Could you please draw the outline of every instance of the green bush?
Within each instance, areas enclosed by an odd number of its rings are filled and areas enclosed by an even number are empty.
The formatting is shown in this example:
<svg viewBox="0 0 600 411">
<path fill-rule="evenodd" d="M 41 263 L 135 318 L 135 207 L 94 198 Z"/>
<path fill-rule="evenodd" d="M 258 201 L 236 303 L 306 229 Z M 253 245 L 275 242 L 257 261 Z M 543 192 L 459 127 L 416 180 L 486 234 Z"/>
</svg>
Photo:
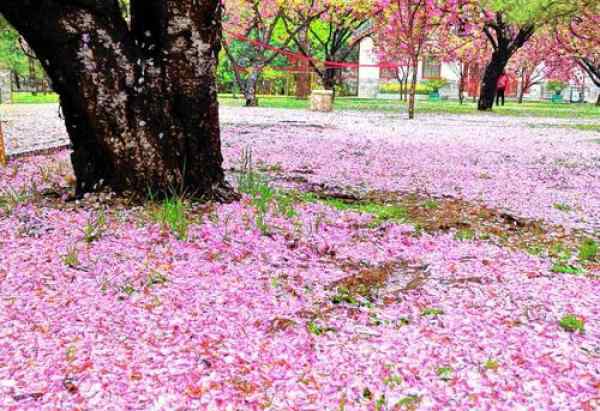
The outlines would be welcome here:
<svg viewBox="0 0 600 411">
<path fill-rule="evenodd" d="M 442 88 L 448 84 L 448 80 L 441 78 L 439 79 L 432 79 L 423 81 L 423 85 L 427 91 L 428 93 L 437 92 Z"/>
<path fill-rule="evenodd" d="M 559 80 L 552 80 L 547 82 L 546 87 L 548 90 L 554 92 L 555 94 L 559 94 L 567 87 L 566 83 Z"/>
<path fill-rule="evenodd" d="M 392 83 L 386 83 L 379 86 L 379 92 L 385 94 L 398 94 L 400 91 L 400 85 L 397 81 Z M 416 95 L 427 95 L 428 91 L 423 84 L 419 83 L 416 86 Z"/>
</svg>

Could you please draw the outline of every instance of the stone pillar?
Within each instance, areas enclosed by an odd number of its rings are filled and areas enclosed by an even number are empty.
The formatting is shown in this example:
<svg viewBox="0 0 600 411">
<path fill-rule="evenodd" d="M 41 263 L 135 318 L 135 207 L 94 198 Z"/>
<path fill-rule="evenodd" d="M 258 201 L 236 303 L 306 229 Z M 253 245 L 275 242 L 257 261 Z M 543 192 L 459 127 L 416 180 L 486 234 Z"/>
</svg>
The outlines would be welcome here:
<svg viewBox="0 0 600 411">
<path fill-rule="evenodd" d="M 8 104 L 12 102 L 12 93 L 11 72 L 8 70 L 0 69 L 0 104 Z"/>
<path fill-rule="evenodd" d="M 379 90 L 380 72 L 379 67 L 364 67 L 361 65 L 374 65 L 378 63 L 378 60 L 375 53 L 373 40 L 369 37 L 367 37 L 360 42 L 360 51 L 359 64 L 360 64 L 358 76 L 359 85 L 358 88 L 358 98 L 376 98 Z"/>
<path fill-rule="evenodd" d="M 6 70 L 0 69 L 0 104 L 7 104 L 12 103 L 12 85 L 10 71 Z"/>
</svg>

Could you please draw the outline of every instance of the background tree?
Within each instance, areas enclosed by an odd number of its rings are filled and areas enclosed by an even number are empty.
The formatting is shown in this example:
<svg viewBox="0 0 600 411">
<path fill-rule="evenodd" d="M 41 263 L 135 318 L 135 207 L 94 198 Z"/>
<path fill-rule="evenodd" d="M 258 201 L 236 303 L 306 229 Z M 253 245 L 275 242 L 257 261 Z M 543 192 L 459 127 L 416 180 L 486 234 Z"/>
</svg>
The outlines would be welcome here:
<svg viewBox="0 0 600 411">
<path fill-rule="evenodd" d="M 3 0 L 0 4 L 0 12 L 23 36 L 39 58 L 58 92 L 67 128 L 73 147 L 72 161 L 77 180 L 77 194 L 97 190 L 106 185 L 117 191 L 130 190 L 142 194 L 148 191 L 165 194 L 173 190 L 225 200 L 233 198 L 231 189 L 225 182 L 222 162 L 215 77 L 220 40 L 221 2 L 217 0 L 134 0 L 130 2 L 131 26 L 125 21 L 118 0 Z"/>
<path fill-rule="evenodd" d="M 536 30 L 548 25 L 558 16 L 572 16 L 581 11 L 581 4 L 568 0 L 529 0 L 525 2 L 521 0 L 461 0 L 462 18 L 468 20 L 470 27 L 480 27 L 492 47 L 491 59 L 486 68 L 481 86 L 478 109 L 483 111 L 492 109 L 498 79 L 507 66 L 512 56 L 531 39 Z M 589 0 L 579 0 L 585 2 Z"/>
<path fill-rule="evenodd" d="M 408 98 L 408 107 L 409 119 L 414 119 L 415 107 L 415 97 L 419 62 L 423 56 L 437 53 L 436 40 L 436 32 L 444 23 L 443 18 L 446 13 L 441 3 L 436 0 L 382 0 L 379 4 L 383 11 L 376 18 L 379 51 L 387 55 L 387 61 L 403 58 L 407 59 L 410 70 L 410 78 Z"/>
<path fill-rule="evenodd" d="M 568 16 L 564 18 L 557 19 L 553 33 L 556 47 L 555 54 L 557 50 L 562 55 L 573 60 L 589 77 L 596 87 L 600 87 L 600 3 L 596 2 L 583 2 L 579 0 L 581 13 L 574 16 Z M 596 105 L 600 106 L 600 93 Z"/>
<path fill-rule="evenodd" d="M 317 75 L 325 89 L 335 91 L 340 79 L 340 73 L 346 64 L 356 60 L 358 47 L 362 40 L 373 34 L 371 18 L 378 13 L 375 0 L 318 0 L 311 2 L 310 7 L 290 7 L 285 14 L 285 22 L 288 33 L 296 33 L 299 27 L 308 27 L 308 38 L 301 41 L 298 36 L 293 36 L 294 43 L 298 49 L 308 60 L 311 67 Z M 320 65 L 318 61 L 326 61 L 325 66 Z M 318 19 L 313 16 L 319 15 Z"/>
<path fill-rule="evenodd" d="M 553 54 L 553 45 L 551 40 L 546 33 L 537 33 L 515 54 L 508 66 L 508 71 L 514 73 L 519 80 L 518 102 L 522 103 L 525 94 L 529 92 L 533 86 L 542 85 L 549 73 L 551 73 L 555 63 L 548 58 Z"/>
<path fill-rule="evenodd" d="M 225 39 L 223 46 L 230 63 L 237 83 L 245 98 L 245 106 L 258 106 L 257 84 L 265 68 L 274 63 L 278 57 L 284 57 L 280 50 L 284 49 L 297 37 L 303 26 L 296 27 L 291 32 L 287 32 L 283 23 L 284 9 L 291 6 L 288 2 L 277 0 L 226 0 L 225 27 Z M 316 16 L 310 14 L 309 21 Z M 285 58 L 283 58 L 281 64 L 285 64 Z"/>
</svg>

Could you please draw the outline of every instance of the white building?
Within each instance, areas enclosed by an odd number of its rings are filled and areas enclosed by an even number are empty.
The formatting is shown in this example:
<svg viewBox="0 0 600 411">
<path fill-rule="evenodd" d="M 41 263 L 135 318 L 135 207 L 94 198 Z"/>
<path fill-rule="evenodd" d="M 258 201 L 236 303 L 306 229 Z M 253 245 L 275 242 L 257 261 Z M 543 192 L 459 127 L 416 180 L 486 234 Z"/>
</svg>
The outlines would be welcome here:
<svg viewBox="0 0 600 411">
<path fill-rule="evenodd" d="M 374 51 L 374 44 L 372 38 L 365 38 L 360 45 L 360 54 L 358 80 L 358 94 L 359 98 L 391 97 L 387 95 L 382 96 L 380 92 L 380 85 L 384 82 L 381 69 L 372 66 L 377 64 L 377 58 Z M 440 63 L 434 59 L 429 58 L 419 62 L 417 77 L 418 82 L 428 79 L 442 78 L 448 81 L 448 85 L 439 91 L 442 98 L 458 99 L 458 85 L 460 77 L 460 72 L 458 64 L 448 63 Z M 583 87 L 573 84 L 562 92 L 564 101 L 578 102 L 583 100 L 589 103 L 596 103 L 600 90 L 591 80 L 586 74 Z M 524 100 L 548 100 L 552 95 L 542 84 L 532 86 L 528 92 L 524 94 Z M 507 92 L 507 97 L 516 97 L 519 85 L 516 80 Z"/>
</svg>

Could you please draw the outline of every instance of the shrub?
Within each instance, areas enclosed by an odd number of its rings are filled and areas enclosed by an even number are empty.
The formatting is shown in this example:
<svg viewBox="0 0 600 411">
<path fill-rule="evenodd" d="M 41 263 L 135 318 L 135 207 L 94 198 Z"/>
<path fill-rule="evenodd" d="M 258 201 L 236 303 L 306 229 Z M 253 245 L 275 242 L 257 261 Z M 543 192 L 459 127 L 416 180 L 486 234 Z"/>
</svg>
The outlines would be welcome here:
<svg viewBox="0 0 600 411">
<path fill-rule="evenodd" d="M 566 331 L 571 332 L 576 332 L 578 331 L 582 333 L 584 332 L 584 323 L 583 319 L 571 314 L 564 316 L 560 321 L 559 325 Z"/>
<path fill-rule="evenodd" d="M 448 84 L 448 80 L 441 78 L 439 79 L 432 79 L 423 81 L 423 85 L 425 89 L 426 89 L 428 93 L 437 92 L 442 88 Z"/>
<path fill-rule="evenodd" d="M 587 239 L 582 242 L 579 248 L 579 260 L 584 261 L 592 261 L 598 256 L 599 252 L 599 246 L 597 242 L 592 239 Z"/>
<path fill-rule="evenodd" d="M 547 82 L 546 87 L 548 90 L 554 92 L 555 94 L 559 94 L 567 87 L 566 83 L 559 80 L 552 80 Z"/>
<path fill-rule="evenodd" d="M 385 94 L 398 94 L 400 91 L 400 85 L 397 81 L 392 83 L 386 83 L 379 86 L 379 92 Z M 427 95 L 428 91 L 423 84 L 418 83 L 416 86 L 416 95 Z"/>
</svg>

